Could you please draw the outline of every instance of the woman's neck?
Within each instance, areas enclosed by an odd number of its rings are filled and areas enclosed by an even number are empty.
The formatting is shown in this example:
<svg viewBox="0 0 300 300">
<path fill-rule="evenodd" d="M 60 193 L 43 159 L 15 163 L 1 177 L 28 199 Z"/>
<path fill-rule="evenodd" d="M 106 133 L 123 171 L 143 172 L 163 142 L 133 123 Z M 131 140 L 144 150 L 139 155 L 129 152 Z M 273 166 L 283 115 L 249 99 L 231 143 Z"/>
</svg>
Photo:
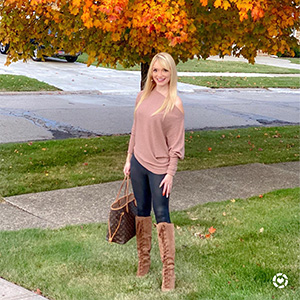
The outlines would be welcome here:
<svg viewBox="0 0 300 300">
<path fill-rule="evenodd" d="M 166 97 L 167 97 L 169 92 L 169 88 L 168 86 L 164 87 L 161 87 L 157 86 L 156 85 L 155 90 L 160 93 Z"/>
</svg>

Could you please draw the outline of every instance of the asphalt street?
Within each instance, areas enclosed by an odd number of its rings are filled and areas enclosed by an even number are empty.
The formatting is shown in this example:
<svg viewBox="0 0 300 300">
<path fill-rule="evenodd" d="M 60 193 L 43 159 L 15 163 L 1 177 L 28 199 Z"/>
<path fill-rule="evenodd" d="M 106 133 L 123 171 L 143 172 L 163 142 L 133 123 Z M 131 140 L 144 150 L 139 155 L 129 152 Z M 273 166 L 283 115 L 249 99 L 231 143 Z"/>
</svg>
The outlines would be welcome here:
<svg viewBox="0 0 300 300">
<path fill-rule="evenodd" d="M 130 133 L 133 119 L 133 113 L 136 94 L 110 95 L 103 95 L 95 93 L 85 94 L 36 94 L 0 95 L 0 143 L 58 138 L 79 137 L 102 135 Z M 273 125 L 294 124 L 299 123 L 299 92 L 255 90 L 205 90 L 201 92 L 180 94 L 184 104 L 185 114 L 185 129 L 200 129 Z"/>
<path fill-rule="evenodd" d="M 139 89 L 140 76 L 139 72 L 120 71 L 101 68 L 91 67 L 78 63 L 69 63 L 55 59 L 49 59 L 45 62 L 19 62 L 12 64 L 8 67 L 4 66 L 5 56 L 0 54 L 0 74 L 18 74 L 36 78 L 59 87 L 63 92 L 33 93 L 0 93 L 0 143 L 21 142 L 58 138 L 79 137 L 130 133 L 132 124 L 135 99 Z M 185 126 L 187 130 L 252 126 L 259 126 L 293 124 L 299 124 L 299 105 L 300 91 L 285 89 L 230 89 L 212 89 L 180 83 L 178 87 L 185 109 Z M 298 67 L 283 60 L 279 60 L 285 66 Z M 278 60 L 274 61 L 278 64 Z"/>
</svg>

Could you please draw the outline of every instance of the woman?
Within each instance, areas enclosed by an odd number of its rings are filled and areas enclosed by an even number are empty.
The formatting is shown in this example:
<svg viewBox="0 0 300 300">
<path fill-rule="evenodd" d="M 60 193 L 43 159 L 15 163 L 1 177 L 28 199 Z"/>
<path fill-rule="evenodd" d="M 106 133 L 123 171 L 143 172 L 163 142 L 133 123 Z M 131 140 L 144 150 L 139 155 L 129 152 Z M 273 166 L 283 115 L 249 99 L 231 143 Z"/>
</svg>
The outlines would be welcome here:
<svg viewBox="0 0 300 300">
<path fill-rule="evenodd" d="M 136 231 L 138 258 L 139 258 L 137 276 L 143 276 L 148 273 L 150 266 L 151 234 L 152 230 L 151 213 L 151 206 L 152 202 L 157 225 L 157 229 L 161 259 L 163 264 L 163 273 L 162 290 L 167 291 L 175 289 L 175 277 L 174 266 L 175 252 L 174 225 L 170 222 L 169 205 L 169 196 L 171 192 L 174 176 L 177 169 L 177 161 L 184 158 L 184 113 L 181 100 L 177 95 L 177 74 L 175 62 L 168 53 L 158 53 L 152 60 L 150 65 L 144 90 L 137 95 L 134 119 L 124 171 L 125 176 L 130 174 L 134 193 L 137 203 Z"/>
</svg>

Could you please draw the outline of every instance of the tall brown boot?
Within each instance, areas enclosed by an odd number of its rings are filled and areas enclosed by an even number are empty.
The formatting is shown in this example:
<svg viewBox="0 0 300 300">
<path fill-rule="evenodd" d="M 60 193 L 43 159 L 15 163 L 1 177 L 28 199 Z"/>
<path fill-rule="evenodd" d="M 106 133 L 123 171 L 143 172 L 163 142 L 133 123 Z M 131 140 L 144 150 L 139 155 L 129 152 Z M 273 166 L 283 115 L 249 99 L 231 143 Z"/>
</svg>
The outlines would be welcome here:
<svg viewBox="0 0 300 300">
<path fill-rule="evenodd" d="M 163 275 L 162 284 L 162 288 L 161 286 L 162 291 L 172 291 L 175 287 L 175 269 L 174 271 L 175 263 L 175 241 L 174 228 L 174 224 L 170 223 L 163 222 L 157 224 L 157 229 L 159 245 L 161 259 L 163 264 L 162 277 Z"/>
<path fill-rule="evenodd" d="M 136 216 L 136 238 L 137 244 L 138 260 L 138 264 L 137 277 L 141 277 L 147 274 L 149 270 L 150 266 L 150 252 L 151 248 L 152 230 L 152 220 L 151 216 L 147 217 L 142 217 Z"/>
</svg>

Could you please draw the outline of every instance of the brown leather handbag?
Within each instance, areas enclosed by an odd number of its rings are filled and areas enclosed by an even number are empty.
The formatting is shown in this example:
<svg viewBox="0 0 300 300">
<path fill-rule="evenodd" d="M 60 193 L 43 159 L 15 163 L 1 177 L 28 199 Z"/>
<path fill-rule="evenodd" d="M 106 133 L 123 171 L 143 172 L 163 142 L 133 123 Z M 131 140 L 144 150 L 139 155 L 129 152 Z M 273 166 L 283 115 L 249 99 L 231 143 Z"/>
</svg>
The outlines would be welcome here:
<svg viewBox="0 0 300 300">
<path fill-rule="evenodd" d="M 136 234 L 135 221 L 135 217 L 137 214 L 137 205 L 136 200 L 133 193 L 129 193 L 129 187 L 130 181 L 129 176 L 125 176 L 118 193 L 115 201 L 111 204 L 108 222 L 108 230 L 106 238 L 109 242 L 113 242 L 119 244 L 124 244 L 130 240 Z M 124 193 L 124 195 L 120 197 L 121 192 L 125 183 L 126 183 Z"/>
</svg>

